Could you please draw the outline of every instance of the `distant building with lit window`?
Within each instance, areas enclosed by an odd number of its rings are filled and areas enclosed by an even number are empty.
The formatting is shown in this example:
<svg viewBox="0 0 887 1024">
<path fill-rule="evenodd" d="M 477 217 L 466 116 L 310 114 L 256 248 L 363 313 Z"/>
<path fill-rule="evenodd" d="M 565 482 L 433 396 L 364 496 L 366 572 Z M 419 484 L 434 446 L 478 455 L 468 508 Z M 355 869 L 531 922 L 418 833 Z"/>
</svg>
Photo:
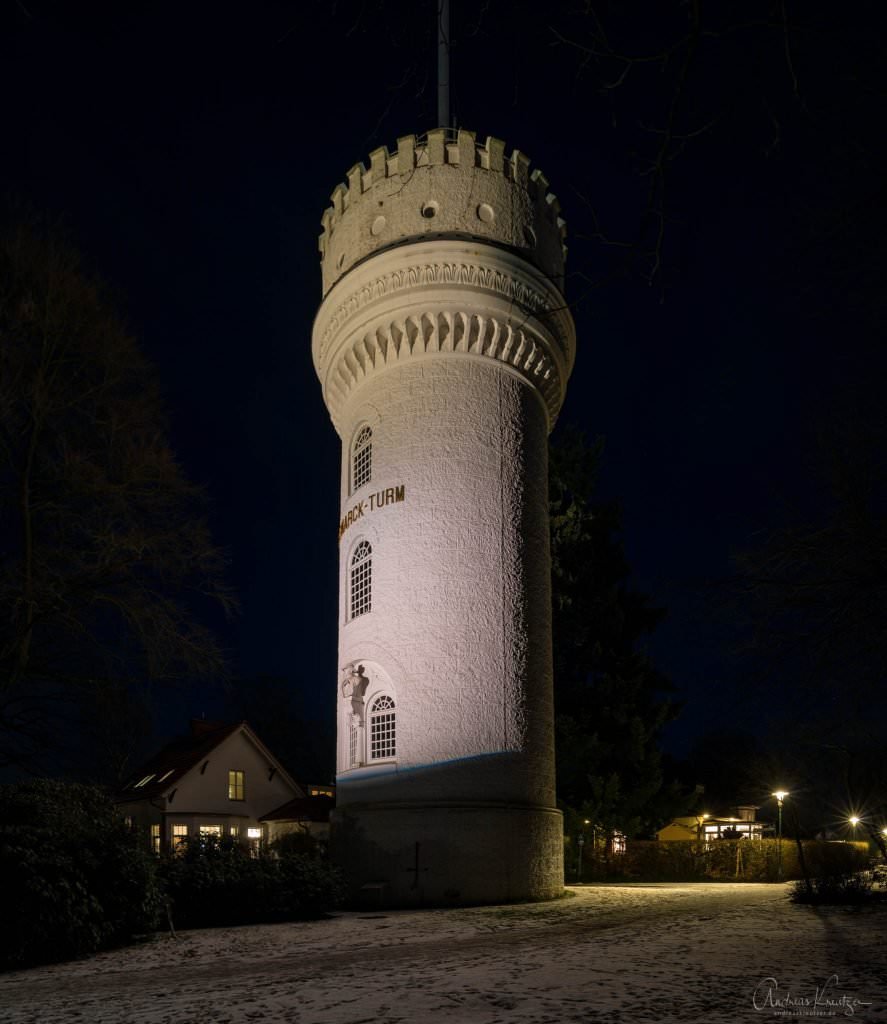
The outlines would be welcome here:
<svg viewBox="0 0 887 1024">
<path fill-rule="evenodd" d="M 703 814 L 679 817 L 657 832 L 657 839 L 661 841 L 700 841 L 708 842 L 718 839 L 762 839 L 765 831 L 773 831 L 766 823 L 755 820 L 758 807 L 751 805 L 744 805 L 736 808 L 736 815 L 722 817 Z"/>
<path fill-rule="evenodd" d="M 310 799 L 304 789 L 294 781 L 245 721 L 231 725 L 192 719 L 189 734 L 172 741 L 141 767 L 117 796 L 119 813 L 143 834 L 152 851 L 159 854 L 173 851 L 186 840 L 204 837 L 232 838 L 255 849 L 281 831 L 281 825 L 272 828 L 266 816 L 296 801 Z M 328 817 L 330 798 L 324 796 L 325 812 Z M 311 804 L 312 813 L 322 813 L 317 805 Z"/>
</svg>

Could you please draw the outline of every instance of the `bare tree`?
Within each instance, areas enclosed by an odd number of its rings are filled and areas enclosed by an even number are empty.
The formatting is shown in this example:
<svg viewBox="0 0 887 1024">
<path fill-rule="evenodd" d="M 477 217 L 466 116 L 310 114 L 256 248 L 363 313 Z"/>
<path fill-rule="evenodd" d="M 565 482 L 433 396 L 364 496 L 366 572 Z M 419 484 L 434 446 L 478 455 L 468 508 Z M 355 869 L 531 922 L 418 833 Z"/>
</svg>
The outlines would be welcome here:
<svg viewBox="0 0 887 1024">
<path fill-rule="evenodd" d="M 204 518 L 205 494 L 187 480 L 169 447 L 158 389 L 149 367 L 103 293 L 102 285 L 85 272 L 77 252 L 53 234 L 30 223 L 11 227 L 0 235 L 0 657 L 0 763 L 28 765 L 62 748 L 84 694 L 94 695 L 98 681 L 166 680 L 220 670 L 223 658 L 218 644 L 194 616 L 195 601 L 210 600 L 230 612 L 234 602 L 223 580 L 224 557 L 211 541 Z"/>
</svg>

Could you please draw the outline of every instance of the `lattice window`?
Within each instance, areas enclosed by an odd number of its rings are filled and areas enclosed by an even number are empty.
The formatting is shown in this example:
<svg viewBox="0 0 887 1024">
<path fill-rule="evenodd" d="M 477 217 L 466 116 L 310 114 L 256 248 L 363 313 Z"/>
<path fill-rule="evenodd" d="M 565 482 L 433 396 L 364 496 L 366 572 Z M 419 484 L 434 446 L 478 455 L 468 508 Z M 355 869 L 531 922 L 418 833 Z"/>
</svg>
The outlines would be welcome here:
<svg viewBox="0 0 887 1024">
<path fill-rule="evenodd" d="M 352 717 L 349 724 L 349 763 L 352 767 L 360 764 L 359 752 L 359 727 Z"/>
<path fill-rule="evenodd" d="M 358 433 L 354 441 L 352 449 L 352 492 L 357 490 L 364 485 L 370 482 L 372 475 L 372 429 L 368 426 L 364 426 Z"/>
<path fill-rule="evenodd" d="M 396 756 L 396 716 L 394 699 L 386 695 L 376 698 L 370 709 L 370 760 L 392 758 Z"/>
<path fill-rule="evenodd" d="M 350 573 L 350 617 L 353 618 L 371 611 L 372 603 L 372 548 L 368 541 L 364 540 L 357 545 L 351 560 Z"/>
<path fill-rule="evenodd" d="M 244 801 L 245 797 L 245 773 L 241 770 L 228 770 L 228 800 Z"/>
</svg>

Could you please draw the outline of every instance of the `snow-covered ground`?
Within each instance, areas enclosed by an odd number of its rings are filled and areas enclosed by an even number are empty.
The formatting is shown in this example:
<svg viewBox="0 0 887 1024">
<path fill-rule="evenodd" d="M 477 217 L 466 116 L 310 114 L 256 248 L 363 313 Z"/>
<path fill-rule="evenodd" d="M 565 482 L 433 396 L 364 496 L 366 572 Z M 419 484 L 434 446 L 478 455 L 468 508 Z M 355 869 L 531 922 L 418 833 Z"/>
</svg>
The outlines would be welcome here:
<svg viewBox="0 0 887 1024">
<path fill-rule="evenodd" d="M 0 976 L 0 1020 L 14 1024 L 121 1024 L 202 1024 L 253 1021 L 311 1024 L 394 1024 L 398 1022 L 557 1024 L 594 1021 L 717 1022 L 768 1021 L 780 1016 L 887 1021 L 887 909 L 805 908 L 789 903 L 785 886 L 745 884 L 664 884 L 573 888 L 564 899 L 544 904 L 429 911 L 341 913 L 325 921 L 186 932 L 81 961 Z"/>
</svg>

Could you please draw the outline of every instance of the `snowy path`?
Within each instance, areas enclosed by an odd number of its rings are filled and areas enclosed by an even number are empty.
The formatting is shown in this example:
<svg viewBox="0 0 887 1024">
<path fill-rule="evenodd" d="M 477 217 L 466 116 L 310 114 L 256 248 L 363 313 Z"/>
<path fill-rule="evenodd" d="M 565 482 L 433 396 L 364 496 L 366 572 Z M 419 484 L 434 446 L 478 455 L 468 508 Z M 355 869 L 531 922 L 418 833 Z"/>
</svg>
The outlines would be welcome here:
<svg viewBox="0 0 887 1024">
<path fill-rule="evenodd" d="M 791 992 L 796 1017 L 887 1021 L 887 911 L 811 910 L 788 903 L 782 885 L 702 885 L 608 886 L 575 889 L 572 897 L 546 904 L 436 911 L 342 914 L 320 922 L 190 932 L 82 961 L 0 976 L 0 1021 L 12 1024 L 123 1024 L 233 1024 L 244 1021 L 293 1022 L 300 1024 L 389 1024 L 430 1021 L 442 1024 L 559 1024 L 576 1021 L 724 1022 L 773 1020 L 778 1008 L 767 1004 Z M 824 995 L 841 1005 L 803 1006 L 836 975 Z M 759 985 L 769 976 L 779 986 Z"/>
</svg>

